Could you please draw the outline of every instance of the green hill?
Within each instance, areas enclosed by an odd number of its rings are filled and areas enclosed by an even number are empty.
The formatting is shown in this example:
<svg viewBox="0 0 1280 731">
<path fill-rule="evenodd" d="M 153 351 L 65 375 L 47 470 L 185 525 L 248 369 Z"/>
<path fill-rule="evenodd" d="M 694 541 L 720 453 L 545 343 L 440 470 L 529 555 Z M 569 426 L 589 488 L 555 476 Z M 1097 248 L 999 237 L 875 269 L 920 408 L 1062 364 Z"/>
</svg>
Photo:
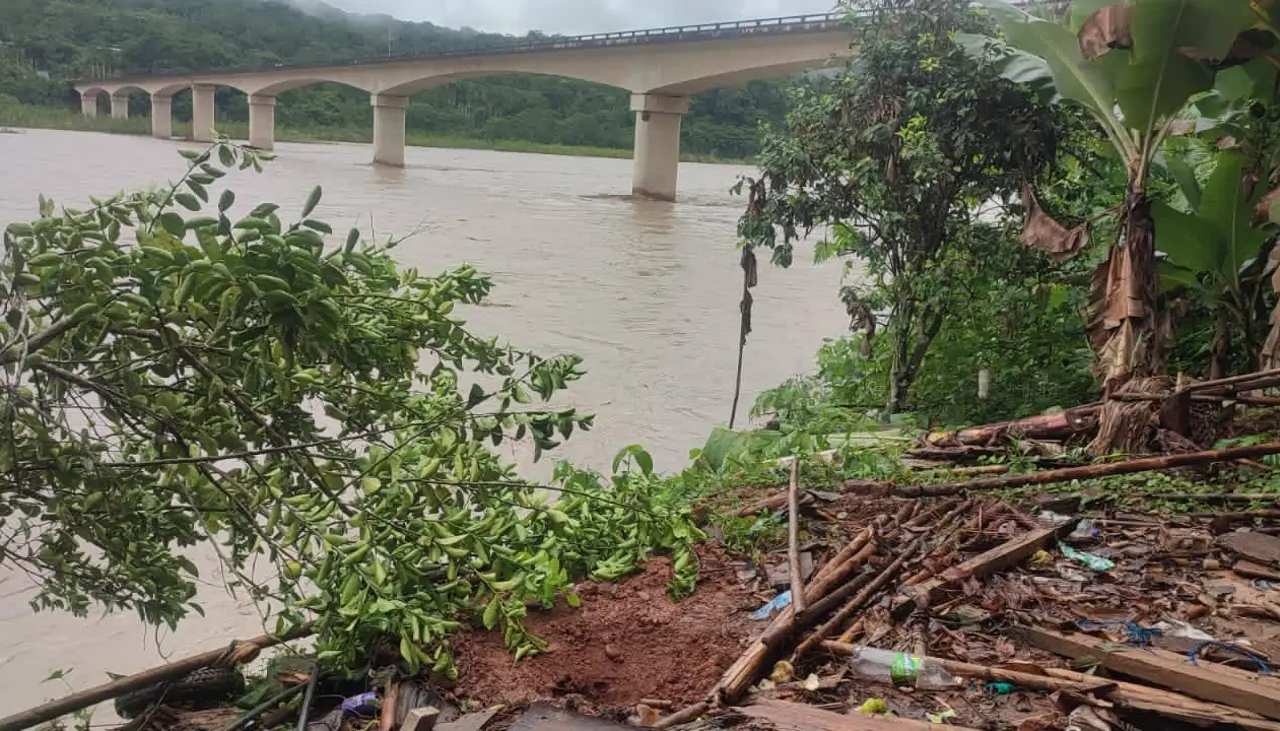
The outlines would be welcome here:
<svg viewBox="0 0 1280 731">
<path fill-rule="evenodd" d="M 79 109 L 70 80 L 119 72 L 163 72 L 243 65 L 311 62 L 441 50 L 514 41 L 513 37 L 396 20 L 387 16 L 352 15 L 313 0 L 302 6 L 267 0 L 1 0 L 0 5 L 0 102 L 6 94 L 22 104 Z M 569 79 L 524 75 L 465 80 L 415 95 L 407 119 L 409 131 L 451 137 L 630 149 L 634 122 L 625 91 Z M 781 120 L 786 111 L 785 79 L 708 92 L 695 96 L 685 127 L 684 152 L 727 158 L 742 158 L 755 154 L 758 123 Z M 371 127 L 371 111 L 365 93 L 337 85 L 318 85 L 281 94 L 276 123 L 284 130 L 346 130 L 345 136 Z M 241 93 L 225 88 L 218 93 L 218 118 L 231 122 L 247 121 L 247 105 Z M 183 93 L 174 101 L 177 120 L 190 119 L 189 94 Z M 131 103 L 133 116 L 147 115 L 147 100 L 141 94 Z"/>
</svg>

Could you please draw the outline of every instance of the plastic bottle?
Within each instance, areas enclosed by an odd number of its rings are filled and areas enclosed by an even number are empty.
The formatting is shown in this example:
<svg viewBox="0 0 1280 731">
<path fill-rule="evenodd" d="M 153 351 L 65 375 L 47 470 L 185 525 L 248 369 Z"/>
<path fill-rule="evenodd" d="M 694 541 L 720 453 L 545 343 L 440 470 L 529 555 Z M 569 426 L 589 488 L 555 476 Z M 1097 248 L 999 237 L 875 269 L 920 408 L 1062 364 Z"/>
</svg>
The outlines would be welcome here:
<svg viewBox="0 0 1280 731">
<path fill-rule="evenodd" d="M 961 685 L 960 681 L 939 664 L 931 661 L 903 653 L 862 646 L 855 651 L 851 659 L 851 666 L 856 675 L 869 680 L 901 686 L 912 686 L 924 690 L 940 690 L 954 688 Z"/>
</svg>

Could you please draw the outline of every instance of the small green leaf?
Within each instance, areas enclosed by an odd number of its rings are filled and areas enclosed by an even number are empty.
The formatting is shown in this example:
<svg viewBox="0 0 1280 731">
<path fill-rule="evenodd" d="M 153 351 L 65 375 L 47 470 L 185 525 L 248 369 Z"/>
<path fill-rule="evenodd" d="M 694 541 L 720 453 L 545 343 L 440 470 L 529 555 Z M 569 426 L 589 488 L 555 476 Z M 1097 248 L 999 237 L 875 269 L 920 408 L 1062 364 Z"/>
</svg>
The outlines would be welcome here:
<svg viewBox="0 0 1280 731">
<path fill-rule="evenodd" d="M 218 208 L 219 212 L 226 212 L 234 203 L 236 195 L 232 190 L 228 189 L 229 190 L 224 190 L 219 199 Z"/>
<path fill-rule="evenodd" d="M 181 215 L 173 211 L 168 211 L 160 215 L 159 222 L 164 229 L 175 237 L 181 237 L 186 233 L 185 221 Z"/>
<path fill-rule="evenodd" d="M 189 210 L 194 211 L 200 210 L 201 205 L 195 196 L 187 193 L 181 193 L 174 196 L 174 200 L 181 205 Z"/>
<path fill-rule="evenodd" d="M 309 194 L 305 202 L 302 210 L 301 217 L 305 219 L 310 216 L 317 206 L 321 199 L 322 195 L 322 188 L 318 184 Z"/>
</svg>

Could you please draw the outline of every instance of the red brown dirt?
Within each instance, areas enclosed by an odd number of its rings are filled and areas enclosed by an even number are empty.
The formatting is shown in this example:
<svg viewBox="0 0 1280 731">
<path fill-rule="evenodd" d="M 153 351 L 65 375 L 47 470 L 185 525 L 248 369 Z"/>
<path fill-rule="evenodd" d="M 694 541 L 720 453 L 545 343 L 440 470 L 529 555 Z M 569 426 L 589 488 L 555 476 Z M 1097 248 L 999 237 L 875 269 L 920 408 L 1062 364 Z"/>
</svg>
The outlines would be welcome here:
<svg viewBox="0 0 1280 731">
<path fill-rule="evenodd" d="M 672 574 L 670 559 L 661 556 L 647 561 L 642 572 L 610 584 L 585 583 L 578 586 L 582 606 L 575 610 L 562 603 L 549 611 L 530 610 L 525 626 L 548 644 L 548 652 L 514 664 L 500 634 L 476 630 L 460 634 L 453 643 L 460 676 L 456 686 L 462 694 L 485 705 L 563 699 L 583 710 L 623 711 L 643 699 L 664 699 L 680 706 L 702 699 L 739 655 L 760 624 L 752 622 L 746 614 L 759 603 L 738 580 L 729 558 L 717 546 L 700 546 L 701 569 L 697 592 L 676 604 L 668 598 L 666 586 Z"/>
</svg>

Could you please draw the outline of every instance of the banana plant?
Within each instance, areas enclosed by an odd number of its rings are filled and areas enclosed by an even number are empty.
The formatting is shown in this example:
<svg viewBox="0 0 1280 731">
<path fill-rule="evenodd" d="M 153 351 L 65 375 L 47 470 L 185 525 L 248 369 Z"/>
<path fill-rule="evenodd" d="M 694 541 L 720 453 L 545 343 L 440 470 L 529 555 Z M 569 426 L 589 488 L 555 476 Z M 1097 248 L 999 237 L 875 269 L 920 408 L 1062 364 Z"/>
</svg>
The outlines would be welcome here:
<svg viewBox="0 0 1280 731">
<path fill-rule="evenodd" d="M 1265 229 L 1254 225 L 1254 211 L 1266 191 L 1260 186 L 1251 186 L 1246 175 L 1246 158 L 1239 152 L 1232 150 L 1217 153 L 1207 180 L 1202 187 L 1194 174 L 1179 176 L 1178 181 L 1191 210 L 1183 211 L 1164 201 L 1153 202 L 1151 210 L 1156 232 L 1156 249 L 1162 256 L 1159 266 L 1162 291 L 1180 291 L 1197 299 L 1215 313 L 1217 326 L 1210 346 L 1211 364 L 1209 378 L 1223 377 L 1234 331 L 1249 341 L 1262 292 L 1264 247 L 1272 235 Z"/>
<path fill-rule="evenodd" d="M 1090 113 L 1129 171 L 1123 204 L 1118 207 L 1119 235 L 1092 281 L 1088 314 L 1088 332 L 1108 394 L 1132 378 L 1155 375 L 1164 369 L 1161 339 L 1157 337 L 1158 291 L 1156 240 L 1160 222 L 1153 217 L 1148 185 L 1156 157 L 1189 100 L 1213 88 L 1216 71 L 1228 59 L 1238 38 L 1258 20 L 1248 0 L 1077 0 L 1071 8 L 1065 24 L 1040 18 L 1001 0 L 979 0 L 994 16 L 1006 41 L 1016 52 L 1004 51 L 1006 77 L 1049 91 L 1065 102 L 1081 105 Z"/>
</svg>

